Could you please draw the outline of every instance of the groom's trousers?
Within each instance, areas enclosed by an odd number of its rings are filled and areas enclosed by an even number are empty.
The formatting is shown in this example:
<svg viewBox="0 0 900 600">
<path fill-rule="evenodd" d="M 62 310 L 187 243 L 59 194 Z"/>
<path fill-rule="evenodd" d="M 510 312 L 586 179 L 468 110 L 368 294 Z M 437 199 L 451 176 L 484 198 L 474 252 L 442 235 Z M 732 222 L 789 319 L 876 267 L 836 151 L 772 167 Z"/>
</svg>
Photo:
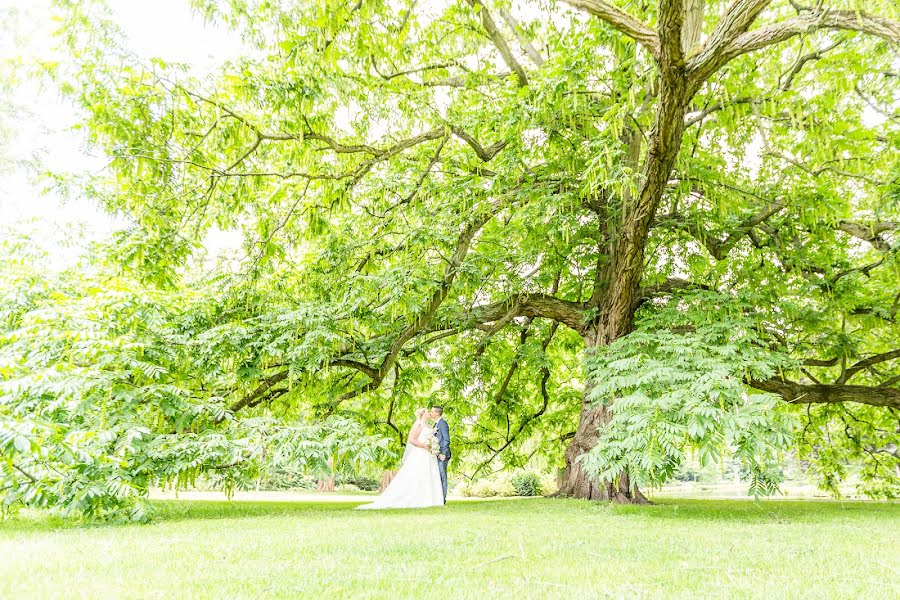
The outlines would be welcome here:
<svg viewBox="0 0 900 600">
<path fill-rule="evenodd" d="M 449 459 L 442 461 L 438 459 L 438 463 L 442 487 L 444 504 L 446 504 L 447 493 L 448 489 L 447 470 Z"/>
</svg>

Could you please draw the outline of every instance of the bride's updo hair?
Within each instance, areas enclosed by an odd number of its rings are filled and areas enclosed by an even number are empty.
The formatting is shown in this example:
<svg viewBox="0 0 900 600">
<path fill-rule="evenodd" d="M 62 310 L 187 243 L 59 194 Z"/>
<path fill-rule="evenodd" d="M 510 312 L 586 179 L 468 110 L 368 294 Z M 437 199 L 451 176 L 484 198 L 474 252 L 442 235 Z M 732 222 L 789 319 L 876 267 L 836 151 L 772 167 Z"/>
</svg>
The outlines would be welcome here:
<svg viewBox="0 0 900 600">
<path fill-rule="evenodd" d="M 417 408 L 414 412 L 415 415 L 417 419 L 421 418 L 421 416 L 428 410 L 425 408 Z"/>
</svg>

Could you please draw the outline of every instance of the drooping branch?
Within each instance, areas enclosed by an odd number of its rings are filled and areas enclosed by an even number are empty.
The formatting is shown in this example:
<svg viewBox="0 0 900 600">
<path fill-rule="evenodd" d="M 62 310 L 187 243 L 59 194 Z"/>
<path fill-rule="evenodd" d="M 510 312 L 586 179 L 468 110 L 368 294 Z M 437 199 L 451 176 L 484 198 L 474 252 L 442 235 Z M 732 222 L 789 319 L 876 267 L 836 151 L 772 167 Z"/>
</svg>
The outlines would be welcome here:
<svg viewBox="0 0 900 600">
<path fill-rule="evenodd" d="M 714 259 L 721 261 L 726 258 L 729 252 L 741 238 L 749 234 L 752 229 L 764 222 L 785 208 L 785 202 L 781 200 L 776 200 L 764 206 L 758 211 L 745 219 L 722 240 L 713 235 L 702 225 L 676 215 L 667 215 L 659 219 L 658 224 L 662 226 L 669 225 L 687 232 L 703 245 Z"/>
<path fill-rule="evenodd" d="M 530 319 L 522 328 L 519 341 L 519 346 L 510 364 L 497 392 L 494 395 L 494 404 L 500 404 L 505 398 L 506 393 L 514 375 L 519 368 L 522 356 L 522 351 L 528 339 L 530 332 L 530 327 L 533 319 Z"/>
<path fill-rule="evenodd" d="M 168 161 L 190 164 L 208 171 L 215 177 L 265 177 L 294 178 L 338 180 L 352 178 L 359 181 L 377 163 L 386 161 L 411 148 L 430 141 L 441 139 L 443 145 L 447 135 L 446 126 L 435 127 L 386 147 L 379 147 L 368 144 L 347 143 L 314 129 L 304 118 L 305 127 L 299 133 L 287 132 L 266 132 L 249 119 L 217 100 L 197 93 L 178 84 L 174 84 L 177 90 L 193 99 L 209 104 L 249 129 L 255 134 L 254 140 L 242 154 L 225 168 L 203 165 L 188 161 Z M 293 142 L 316 141 L 325 144 L 320 150 L 329 150 L 340 155 L 366 154 L 370 157 L 348 171 L 336 174 L 295 171 L 287 173 L 271 173 L 257 172 L 235 173 L 234 169 L 241 164 L 265 142 Z M 448 124 L 452 133 L 471 147 L 482 161 L 487 162 L 494 158 L 509 143 L 502 140 L 486 147 L 459 125 Z"/>
<path fill-rule="evenodd" d="M 801 71 L 806 64 L 812 61 L 819 60 L 826 54 L 843 43 L 844 39 L 840 39 L 828 45 L 799 57 L 790 70 L 785 76 L 778 78 L 781 82 L 779 88 L 782 92 L 789 90 L 795 78 Z"/>
<path fill-rule="evenodd" d="M 246 408 L 250 408 L 271 400 L 290 391 L 277 385 L 289 378 L 290 371 L 286 366 L 282 366 L 279 370 L 267 376 L 249 393 L 235 402 L 227 409 L 231 412 L 236 412 Z M 378 370 L 357 360 L 345 358 L 336 358 L 325 363 L 330 367 L 348 367 L 372 377 L 378 376 Z M 344 356 L 350 353 L 350 348 L 337 352 L 337 356 Z"/>
<path fill-rule="evenodd" d="M 873 270 L 885 263 L 886 256 L 883 256 L 878 259 L 860 266 L 850 268 L 841 271 L 823 283 L 824 288 L 827 290 L 832 290 L 839 280 L 849 275 L 856 273 L 861 273 L 868 278 Z"/>
<path fill-rule="evenodd" d="M 710 115 L 724 109 L 736 106 L 749 104 L 759 106 L 771 100 L 778 94 L 788 91 L 792 86 L 797 76 L 809 62 L 818 60 L 842 44 L 846 40 L 840 39 L 832 43 L 799 57 L 789 69 L 778 77 L 779 84 L 777 88 L 764 96 L 754 97 L 747 96 L 728 99 L 710 104 L 700 109 L 692 110 L 685 122 L 686 127 L 702 122 Z"/>
<path fill-rule="evenodd" d="M 540 418 L 546 411 L 549 405 L 549 394 L 547 388 L 547 384 L 551 375 L 549 367 L 545 365 L 541 369 L 541 378 L 539 384 L 541 392 L 542 404 L 539 409 L 522 420 L 515 431 L 508 435 L 503 445 L 495 449 L 488 445 L 492 452 L 492 456 L 480 464 L 474 471 L 471 477 L 473 478 L 488 465 L 495 460 L 498 456 L 515 442 L 525 429 L 528 424 Z M 558 328 L 558 322 L 554 322 L 551 326 L 549 333 L 541 342 L 541 349 L 545 354 Z M 504 392 L 515 367 L 512 367 L 504 383 L 501 393 Z M 518 367 L 518 354 L 513 364 Z M 499 403 L 502 395 L 498 394 L 496 403 Z M 524 343 L 525 336 L 523 334 L 522 343 Z"/>
<path fill-rule="evenodd" d="M 751 236 L 754 228 L 763 225 L 773 216 L 781 212 L 787 205 L 784 200 L 779 199 L 766 204 L 757 212 L 746 218 L 723 239 L 719 238 L 712 234 L 700 223 L 676 214 L 663 215 L 653 224 L 658 227 L 670 227 L 687 232 L 705 247 L 711 256 L 718 260 L 723 260 L 739 240 L 746 236 Z M 900 223 L 889 221 L 860 222 L 841 220 L 835 223 L 822 223 L 826 227 L 831 227 L 871 244 L 876 249 L 885 253 L 891 251 L 892 247 L 882 234 L 900 230 Z M 877 264 L 857 268 L 852 270 L 869 270 L 880 265 L 882 261 Z M 848 271 L 842 277 L 852 271 Z"/>
<path fill-rule="evenodd" d="M 246 407 L 251 406 L 260 398 L 270 391 L 275 386 L 289 377 L 289 369 L 284 369 L 273 374 L 266 378 L 251 392 L 230 406 L 228 410 L 231 412 L 236 412 Z"/>
<path fill-rule="evenodd" d="M 384 423 L 390 427 L 398 436 L 399 445 L 403 446 L 405 437 L 401 431 L 392 421 L 392 420 L 396 399 L 395 395 L 392 394 L 386 419 Z M 399 370 L 395 363 L 395 381 L 399 374 Z"/>
<path fill-rule="evenodd" d="M 448 261 L 438 287 L 432 294 L 425 307 L 392 342 L 388 351 L 377 369 L 372 369 L 369 382 L 360 388 L 343 394 L 338 400 L 338 403 L 378 388 L 393 365 L 404 346 L 409 340 L 424 331 L 447 296 L 476 234 L 493 216 L 498 207 L 494 204 L 491 210 L 480 210 L 463 228 L 458 237 L 454 252 Z"/>
<path fill-rule="evenodd" d="M 380 77 L 386 81 L 390 81 L 398 77 L 406 77 L 413 74 L 417 74 L 437 70 L 446 70 L 452 67 L 461 67 L 461 64 L 455 61 L 447 62 L 416 67 L 400 71 L 396 71 L 391 73 L 383 73 L 379 70 L 374 56 L 371 56 L 371 62 L 374 70 Z"/>
<path fill-rule="evenodd" d="M 420 134 L 396 143 L 386 148 L 377 148 L 367 145 L 352 144 L 348 145 L 341 143 L 329 136 L 311 131 L 304 132 L 302 139 L 324 142 L 328 148 L 338 154 L 368 153 L 376 160 L 384 161 L 408 149 L 425 142 L 442 138 L 444 134 L 443 128 L 434 128 Z M 277 139 L 283 140 L 287 139 L 279 134 Z M 283 134 L 289 136 L 291 134 Z"/>
<path fill-rule="evenodd" d="M 587 12 L 598 17 L 610 25 L 615 29 L 645 46 L 652 55 L 658 60 L 660 55 L 660 42 L 658 36 L 649 26 L 610 3 L 602 0 L 562 0 L 567 4 Z"/>
</svg>

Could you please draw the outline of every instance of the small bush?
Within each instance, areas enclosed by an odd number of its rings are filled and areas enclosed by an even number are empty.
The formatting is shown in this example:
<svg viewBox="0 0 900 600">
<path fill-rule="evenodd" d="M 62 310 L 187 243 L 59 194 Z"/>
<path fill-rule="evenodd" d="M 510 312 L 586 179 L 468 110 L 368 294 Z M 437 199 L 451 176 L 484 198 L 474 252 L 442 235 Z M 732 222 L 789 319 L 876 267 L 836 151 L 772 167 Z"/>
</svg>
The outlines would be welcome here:
<svg viewBox="0 0 900 600">
<path fill-rule="evenodd" d="M 267 491 L 300 490 L 311 490 L 315 489 L 316 483 L 315 477 L 300 471 L 276 467 L 263 474 L 259 481 L 259 489 Z"/>
<path fill-rule="evenodd" d="M 362 476 L 348 476 L 343 479 L 343 483 L 356 486 L 359 490 L 366 491 L 378 491 L 380 487 L 380 481 L 373 478 Z"/>
<path fill-rule="evenodd" d="M 463 494 L 468 497 L 479 497 L 481 498 L 503 496 L 513 496 L 515 491 L 507 479 L 483 479 L 476 482 L 465 485 L 462 490 Z"/>
<path fill-rule="evenodd" d="M 539 476 L 531 472 L 527 473 L 522 473 L 513 477 L 511 482 L 517 496 L 539 496 L 542 492 L 542 488 Z"/>
<path fill-rule="evenodd" d="M 540 486 L 541 494 L 544 495 L 552 494 L 558 490 L 561 484 L 559 476 L 551 473 L 542 473 L 540 476 Z"/>
</svg>

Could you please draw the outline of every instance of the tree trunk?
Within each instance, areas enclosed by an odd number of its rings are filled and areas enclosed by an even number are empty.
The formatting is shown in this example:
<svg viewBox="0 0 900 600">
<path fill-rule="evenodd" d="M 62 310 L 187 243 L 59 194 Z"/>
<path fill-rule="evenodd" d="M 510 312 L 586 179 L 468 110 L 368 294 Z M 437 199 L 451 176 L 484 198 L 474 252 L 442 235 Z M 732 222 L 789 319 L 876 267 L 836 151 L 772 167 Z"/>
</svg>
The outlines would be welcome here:
<svg viewBox="0 0 900 600">
<path fill-rule="evenodd" d="M 650 227 L 673 170 L 683 137 L 685 111 L 692 92 L 688 86 L 683 57 L 680 53 L 680 20 L 676 18 L 672 23 L 661 24 L 661 35 L 668 44 L 664 46 L 656 119 L 649 137 L 642 173 L 640 191 L 634 199 L 627 198 L 624 207 L 625 215 L 614 246 L 609 268 L 595 284 L 597 319 L 585 335 L 587 350 L 604 346 L 631 332 L 640 282 L 644 266 L 645 250 Z M 566 468 L 563 485 L 557 495 L 589 499 L 643 504 L 649 502 L 637 488 L 630 486 L 627 476 L 621 476 L 617 482 L 598 482 L 584 472 L 578 458 L 594 447 L 600 436 L 600 431 L 611 419 L 606 406 L 591 404 L 588 399 L 591 385 L 587 382 L 578 428 L 566 452 Z"/>
<path fill-rule="evenodd" d="M 582 469 L 579 458 L 593 448 L 597 443 L 602 428 L 609 422 L 611 415 L 607 407 L 601 404 L 592 404 L 589 399 L 591 388 L 589 382 L 585 388 L 577 430 L 565 453 L 566 467 L 560 488 L 556 495 L 561 496 L 603 501 L 612 501 L 622 503 L 649 504 L 649 500 L 636 487 L 631 487 L 627 475 L 621 476 L 617 482 L 599 481 L 591 476 Z M 603 340 L 603 345 L 613 340 L 605 340 L 606 336 L 589 335 L 585 341 L 594 341 L 593 347 L 597 347 L 596 341 Z"/>
<path fill-rule="evenodd" d="M 328 458 L 327 464 L 329 471 L 328 475 L 318 481 L 316 491 L 319 492 L 335 492 L 335 483 L 333 473 L 333 467 L 334 463 L 333 458 Z"/>
<path fill-rule="evenodd" d="M 379 490 L 380 493 L 384 491 L 393 479 L 396 474 L 396 470 L 385 470 L 382 475 Z"/>
</svg>

